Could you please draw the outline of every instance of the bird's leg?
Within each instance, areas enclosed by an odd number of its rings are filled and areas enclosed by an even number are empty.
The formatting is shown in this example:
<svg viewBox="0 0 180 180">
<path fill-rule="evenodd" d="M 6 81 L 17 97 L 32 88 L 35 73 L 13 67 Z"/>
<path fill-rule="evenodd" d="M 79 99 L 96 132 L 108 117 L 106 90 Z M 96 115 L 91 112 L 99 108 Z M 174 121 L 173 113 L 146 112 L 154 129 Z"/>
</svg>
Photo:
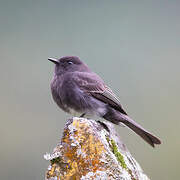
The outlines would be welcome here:
<svg viewBox="0 0 180 180">
<path fill-rule="evenodd" d="M 84 117 L 86 113 L 83 113 L 80 117 L 80 118 Z"/>
<path fill-rule="evenodd" d="M 109 133 L 110 131 L 107 125 L 104 123 L 98 120 L 97 122 L 102 126 L 105 128 L 103 129 L 106 129 Z"/>
</svg>

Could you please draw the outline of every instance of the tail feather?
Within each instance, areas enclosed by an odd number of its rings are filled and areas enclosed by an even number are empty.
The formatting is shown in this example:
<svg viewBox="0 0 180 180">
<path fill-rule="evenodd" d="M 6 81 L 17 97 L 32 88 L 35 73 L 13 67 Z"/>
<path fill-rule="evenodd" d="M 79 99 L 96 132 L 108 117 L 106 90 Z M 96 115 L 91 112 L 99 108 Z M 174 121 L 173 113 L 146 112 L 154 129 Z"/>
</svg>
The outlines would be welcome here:
<svg viewBox="0 0 180 180">
<path fill-rule="evenodd" d="M 127 116 L 127 120 L 122 122 L 131 129 L 141 137 L 148 143 L 153 147 L 155 147 L 155 144 L 161 144 L 161 143 L 160 139 L 153 135 L 138 124 Z"/>
<path fill-rule="evenodd" d="M 153 135 L 133 120 L 130 117 L 119 112 L 111 109 L 111 111 L 110 111 L 104 116 L 103 117 L 107 120 L 112 122 L 116 124 L 120 124 L 122 123 L 124 124 L 131 129 L 137 134 L 141 137 L 149 144 L 153 147 L 155 147 L 155 144 L 161 144 L 161 142 L 159 138 Z"/>
</svg>

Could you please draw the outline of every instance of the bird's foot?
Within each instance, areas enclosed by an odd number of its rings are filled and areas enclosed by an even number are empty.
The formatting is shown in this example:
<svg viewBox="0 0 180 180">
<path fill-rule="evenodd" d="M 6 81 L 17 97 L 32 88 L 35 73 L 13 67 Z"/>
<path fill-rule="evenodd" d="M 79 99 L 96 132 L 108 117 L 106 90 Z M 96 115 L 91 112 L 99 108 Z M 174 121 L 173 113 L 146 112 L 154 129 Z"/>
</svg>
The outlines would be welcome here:
<svg viewBox="0 0 180 180">
<path fill-rule="evenodd" d="M 83 113 L 80 117 L 80 118 L 84 117 L 86 113 Z"/>
<path fill-rule="evenodd" d="M 109 133 L 110 131 L 107 125 L 104 123 L 98 120 L 97 122 L 101 124 L 102 127 L 103 125 L 104 129 L 106 129 Z"/>
</svg>

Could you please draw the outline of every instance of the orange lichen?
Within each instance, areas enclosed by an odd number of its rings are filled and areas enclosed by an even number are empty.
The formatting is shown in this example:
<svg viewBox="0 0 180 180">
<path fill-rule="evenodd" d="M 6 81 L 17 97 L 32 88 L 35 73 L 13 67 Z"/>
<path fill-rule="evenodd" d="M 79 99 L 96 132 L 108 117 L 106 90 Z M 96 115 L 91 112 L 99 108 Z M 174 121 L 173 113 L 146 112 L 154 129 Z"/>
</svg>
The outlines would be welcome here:
<svg viewBox="0 0 180 180">
<path fill-rule="evenodd" d="M 80 177 L 84 176 L 89 172 L 103 171 L 106 168 L 102 165 L 105 164 L 100 160 L 102 156 L 102 154 L 106 151 L 103 144 L 102 143 L 93 133 L 88 123 L 82 123 L 78 120 L 74 120 L 72 124 L 73 130 L 66 128 L 64 131 L 63 137 L 61 143 L 63 145 L 62 156 L 63 157 L 60 162 L 59 167 L 61 163 L 62 164 L 66 164 L 62 174 L 60 169 L 58 169 L 57 163 L 59 162 L 55 161 L 51 161 L 52 165 L 51 169 L 47 172 L 47 177 L 52 177 L 57 176 L 61 178 L 59 179 L 79 179 L 76 177 Z"/>
<path fill-rule="evenodd" d="M 75 130 L 73 133 L 68 129 L 67 128 L 62 139 L 62 142 L 67 144 L 65 144 L 65 147 L 63 152 L 63 156 L 66 161 L 68 164 L 67 172 L 65 173 L 64 174 L 64 178 L 67 177 L 73 177 L 76 173 L 76 176 L 79 175 L 79 176 L 86 175 L 86 173 L 90 171 L 94 172 L 98 170 L 103 170 L 103 164 L 100 160 L 103 152 L 105 152 L 104 146 L 90 131 L 89 124 L 87 123 L 82 123 L 78 120 L 74 120 L 72 124 Z M 78 144 L 77 146 L 73 146 L 70 144 L 74 143 Z M 80 153 L 79 154 L 78 149 L 80 149 Z M 73 136 L 73 139 L 70 137 Z"/>
<path fill-rule="evenodd" d="M 57 177 L 57 180 L 60 180 L 59 173 L 60 175 L 60 170 L 59 166 L 55 163 L 51 166 L 50 170 L 47 171 L 46 175 L 47 179 L 54 177 Z"/>
</svg>

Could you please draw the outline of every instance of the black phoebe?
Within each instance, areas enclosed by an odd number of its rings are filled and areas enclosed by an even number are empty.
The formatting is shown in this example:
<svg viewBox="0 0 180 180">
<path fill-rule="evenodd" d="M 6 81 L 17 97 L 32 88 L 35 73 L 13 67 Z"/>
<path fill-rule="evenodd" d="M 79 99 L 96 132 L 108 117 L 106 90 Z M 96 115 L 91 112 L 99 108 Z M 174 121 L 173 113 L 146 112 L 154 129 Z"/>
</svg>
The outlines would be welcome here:
<svg viewBox="0 0 180 180">
<path fill-rule="evenodd" d="M 132 129 L 136 133 L 140 136 L 148 143 L 153 147 L 157 144 L 161 144 L 161 141 L 130 118 L 125 111 L 121 105 L 120 102 L 116 96 L 112 91 L 103 81 L 100 77 L 89 69 L 87 65 L 82 62 L 78 57 L 72 56 L 66 56 L 68 57 L 63 57 L 59 59 L 49 58 L 48 60 L 55 63 L 55 70 L 53 79 L 51 83 L 51 89 L 53 98 L 57 105 L 66 112 L 71 114 L 78 113 L 83 117 L 85 115 L 96 115 L 105 119 L 117 125 L 122 123 Z"/>
</svg>

